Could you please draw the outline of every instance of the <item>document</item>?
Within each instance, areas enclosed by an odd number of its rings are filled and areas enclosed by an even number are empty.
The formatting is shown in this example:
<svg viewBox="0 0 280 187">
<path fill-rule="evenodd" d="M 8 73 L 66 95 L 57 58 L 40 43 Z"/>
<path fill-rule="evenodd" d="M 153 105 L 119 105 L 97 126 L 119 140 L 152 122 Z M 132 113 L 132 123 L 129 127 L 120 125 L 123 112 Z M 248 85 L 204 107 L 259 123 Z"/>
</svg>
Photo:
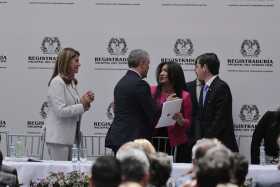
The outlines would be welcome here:
<svg viewBox="0 0 280 187">
<path fill-rule="evenodd" d="M 155 128 L 159 128 L 163 127 L 170 126 L 174 125 L 176 121 L 173 118 L 174 114 L 180 112 L 182 103 L 182 99 L 174 99 L 176 100 L 168 101 L 167 101 L 163 103 L 162 112 L 159 120 L 158 123 Z"/>
</svg>

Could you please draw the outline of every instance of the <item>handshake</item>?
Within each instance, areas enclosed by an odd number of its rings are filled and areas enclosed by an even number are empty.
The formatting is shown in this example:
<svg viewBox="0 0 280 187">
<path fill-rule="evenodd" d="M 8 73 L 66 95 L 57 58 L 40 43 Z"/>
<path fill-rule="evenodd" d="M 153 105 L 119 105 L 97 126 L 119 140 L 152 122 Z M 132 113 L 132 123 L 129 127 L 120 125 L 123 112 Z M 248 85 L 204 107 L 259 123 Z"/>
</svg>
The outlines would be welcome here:
<svg viewBox="0 0 280 187">
<path fill-rule="evenodd" d="M 93 102 L 94 98 L 94 93 L 91 91 L 87 91 L 86 93 L 81 96 L 80 101 L 83 105 L 85 110 L 85 111 L 89 110 L 90 107 L 92 102 Z"/>
</svg>

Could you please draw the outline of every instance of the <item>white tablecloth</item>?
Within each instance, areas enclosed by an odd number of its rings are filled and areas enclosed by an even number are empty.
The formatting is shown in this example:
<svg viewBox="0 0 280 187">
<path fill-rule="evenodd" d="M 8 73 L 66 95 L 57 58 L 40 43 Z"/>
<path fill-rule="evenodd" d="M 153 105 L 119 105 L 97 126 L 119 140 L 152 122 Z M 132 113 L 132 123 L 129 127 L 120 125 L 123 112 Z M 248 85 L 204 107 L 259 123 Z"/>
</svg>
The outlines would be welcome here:
<svg viewBox="0 0 280 187">
<path fill-rule="evenodd" d="M 17 168 L 20 183 L 23 183 L 23 186 L 29 186 L 30 180 L 34 180 L 48 176 L 49 172 L 68 172 L 73 171 L 73 162 L 61 161 L 54 161 L 32 162 L 21 162 L 9 161 L 5 161 L 2 163 Z M 264 166 L 256 165 L 250 165 L 248 177 L 251 177 L 256 184 L 256 187 L 280 187 L 280 172 L 275 165 L 268 165 Z M 185 173 L 191 166 L 191 164 L 185 164 L 173 163 L 172 176 L 173 180 Z M 85 172 L 90 175 L 91 165 L 92 167 L 92 162 L 81 162 L 79 167 L 81 172 Z M 270 186 L 274 184 L 276 186 Z M 74 167 L 78 167 L 76 165 Z"/>
<path fill-rule="evenodd" d="M 19 181 L 25 187 L 29 187 L 30 181 L 33 180 L 44 178 L 49 175 L 50 172 L 66 172 L 64 173 L 70 172 L 74 170 L 74 167 L 79 168 L 81 172 L 84 172 L 90 175 L 91 165 L 92 167 L 92 162 L 81 162 L 78 167 L 78 164 L 73 165 L 72 162 L 66 161 L 51 161 L 47 160 L 49 161 L 35 162 L 31 162 L 5 161 L 2 163 L 16 168 L 18 173 Z"/>
</svg>

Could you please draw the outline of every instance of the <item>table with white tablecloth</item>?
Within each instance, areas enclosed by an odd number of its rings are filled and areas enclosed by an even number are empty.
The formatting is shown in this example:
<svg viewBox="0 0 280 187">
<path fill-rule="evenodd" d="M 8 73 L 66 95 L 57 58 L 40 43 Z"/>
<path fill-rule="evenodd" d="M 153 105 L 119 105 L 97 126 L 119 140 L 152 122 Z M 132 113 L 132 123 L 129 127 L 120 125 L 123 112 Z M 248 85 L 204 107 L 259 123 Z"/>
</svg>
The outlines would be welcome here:
<svg viewBox="0 0 280 187">
<path fill-rule="evenodd" d="M 35 180 L 39 178 L 44 178 L 49 175 L 50 172 L 64 172 L 66 173 L 78 168 L 82 172 L 84 172 L 90 175 L 90 170 L 93 162 L 87 161 L 89 162 L 82 162 L 74 164 L 72 162 L 64 161 L 47 161 L 37 162 L 28 162 L 4 161 L 3 165 L 4 164 L 15 167 L 17 169 L 20 183 L 24 186 L 29 186 L 30 180 Z M 280 171 L 278 170 L 276 165 L 268 165 L 264 166 L 256 165 L 250 165 L 249 170 L 248 178 L 252 178 L 257 187 L 280 187 Z M 172 175 L 172 179 L 174 180 L 184 174 L 187 170 L 191 168 L 191 164 L 173 163 Z"/>
<path fill-rule="evenodd" d="M 31 180 L 35 180 L 40 179 L 47 177 L 50 173 L 51 172 L 62 172 L 66 173 L 70 172 L 74 170 L 78 170 L 87 174 L 90 175 L 90 171 L 92 164 L 90 161 L 77 163 L 73 164 L 72 162 L 66 161 L 54 161 L 46 160 L 48 161 L 36 162 L 30 162 L 10 161 L 4 161 L 3 164 L 14 167 L 17 169 L 18 174 L 19 182 L 25 187 L 29 186 Z"/>
</svg>

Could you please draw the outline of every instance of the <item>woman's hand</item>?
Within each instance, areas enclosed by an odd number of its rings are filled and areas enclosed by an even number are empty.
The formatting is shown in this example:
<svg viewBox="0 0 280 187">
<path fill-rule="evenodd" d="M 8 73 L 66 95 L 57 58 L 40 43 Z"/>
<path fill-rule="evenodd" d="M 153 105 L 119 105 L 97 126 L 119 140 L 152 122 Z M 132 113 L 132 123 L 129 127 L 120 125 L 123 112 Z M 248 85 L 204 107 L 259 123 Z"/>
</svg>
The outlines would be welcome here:
<svg viewBox="0 0 280 187">
<path fill-rule="evenodd" d="M 83 104 L 84 108 L 85 111 L 89 110 L 89 109 L 91 105 L 91 103 L 94 99 L 94 94 L 91 92 L 89 91 L 87 92 L 83 95 L 82 96 L 80 99 L 80 102 Z"/>
<path fill-rule="evenodd" d="M 91 101 L 89 102 L 93 102 L 95 97 L 95 94 L 91 91 L 87 91 L 86 93 L 88 97 L 88 99 Z"/>
<path fill-rule="evenodd" d="M 184 124 L 184 118 L 182 114 L 183 113 L 177 112 L 179 113 L 175 113 L 173 117 L 173 118 L 177 123 L 179 126 L 183 126 Z"/>
</svg>

